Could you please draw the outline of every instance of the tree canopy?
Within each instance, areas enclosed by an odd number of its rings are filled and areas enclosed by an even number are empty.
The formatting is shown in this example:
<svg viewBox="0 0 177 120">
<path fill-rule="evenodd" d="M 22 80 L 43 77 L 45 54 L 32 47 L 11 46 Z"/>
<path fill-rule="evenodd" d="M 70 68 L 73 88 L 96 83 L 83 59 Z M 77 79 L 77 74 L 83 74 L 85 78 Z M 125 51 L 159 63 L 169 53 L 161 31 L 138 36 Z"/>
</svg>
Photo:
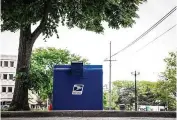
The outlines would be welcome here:
<svg viewBox="0 0 177 120">
<path fill-rule="evenodd" d="M 113 81 L 114 90 L 118 91 L 117 92 L 117 99 L 114 99 L 114 101 L 117 105 L 118 106 L 120 104 L 124 104 L 129 106 L 129 109 L 132 109 L 133 105 L 135 102 L 135 92 L 134 81 L 126 80 L 118 80 L 114 82 Z M 156 100 L 157 96 L 156 91 L 156 82 L 152 82 L 144 80 L 142 80 L 137 82 L 137 86 L 138 100 L 138 104 L 141 105 L 156 105 Z"/>
<path fill-rule="evenodd" d="M 135 18 L 138 18 L 136 11 L 138 11 L 138 6 L 147 0 L 95 0 L 58 0 L 12 0 L 14 1 L 7 0 L 3 0 L 2 3 L 1 18 L 3 23 L 1 27 L 3 32 L 7 30 L 14 32 L 29 25 L 34 25 L 40 21 L 38 28 L 34 31 L 33 35 L 37 37 L 40 32 L 47 37 L 51 37 L 54 33 L 58 33 L 57 28 L 61 22 L 63 26 L 65 25 L 70 28 L 77 27 L 91 31 L 95 32 L 100 33 L 104 31 L 104 27 L 102 25 L 103 21 L 108 23 L 109 27 L 116 29 L 118 29 L 121 27 L 131 27 L 135 22 Z"/>
</svg>

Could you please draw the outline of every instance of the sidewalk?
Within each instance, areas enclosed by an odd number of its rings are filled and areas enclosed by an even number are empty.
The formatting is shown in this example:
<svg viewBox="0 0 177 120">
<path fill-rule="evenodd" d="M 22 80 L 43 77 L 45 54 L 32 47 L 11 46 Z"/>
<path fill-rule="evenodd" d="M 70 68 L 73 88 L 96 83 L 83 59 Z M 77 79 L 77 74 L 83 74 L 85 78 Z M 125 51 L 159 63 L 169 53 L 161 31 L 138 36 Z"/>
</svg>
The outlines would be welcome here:
<svg viewBox="0 0 177 120">
<path fill-rule="evenodd" d="M 176 118 L 176 112 L 163 111 L 159 112 L 140 112 L 130 111 L 132 112 L 126 111 L 74 111 L 74 110 L 72 111 L 39 111 L 5 111 L 1 112 L 1 116 L 2 118 L 9 117 L 7 118 L 18 117 L 51 117 L 150 117 L 155 118 L 153 117 L 170 118 Z"/>
<path fill-rule="evenodd" d="M 159 119 L 155 118 L 147 117 L 146 118 L 136 117 L 137 118 L 133 117 L 113 117 L 115 118 L 111 117 L 107 118 L 109 117 L 98 117 L 100 118 L 96 117 L 81 117 L 83 118 L 79 117 L 48 117 L 42 118 L 42 117 L 40 118 L 2 118 L 2 120 L 176 120 L 176 118 L 157 118 Z"/>
</svg>

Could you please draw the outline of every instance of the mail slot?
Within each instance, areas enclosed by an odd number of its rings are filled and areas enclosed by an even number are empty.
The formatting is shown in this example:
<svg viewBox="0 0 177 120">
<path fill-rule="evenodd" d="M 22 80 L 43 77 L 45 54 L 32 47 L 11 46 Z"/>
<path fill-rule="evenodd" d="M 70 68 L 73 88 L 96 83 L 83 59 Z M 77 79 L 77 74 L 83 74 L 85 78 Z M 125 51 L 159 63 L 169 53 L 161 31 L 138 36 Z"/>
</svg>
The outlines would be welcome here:
<svg viewBox="0 0 177 120">
<path fill-rule="evenodd" d="M 85 65 L 84 66 L 82 62 L 72 62 L 71 65 L 55 65 L 54 68 L 54 72 L 53 91 L 53 110 L 103 110 L 103 76 L 102 65 Z"/>
</svg>

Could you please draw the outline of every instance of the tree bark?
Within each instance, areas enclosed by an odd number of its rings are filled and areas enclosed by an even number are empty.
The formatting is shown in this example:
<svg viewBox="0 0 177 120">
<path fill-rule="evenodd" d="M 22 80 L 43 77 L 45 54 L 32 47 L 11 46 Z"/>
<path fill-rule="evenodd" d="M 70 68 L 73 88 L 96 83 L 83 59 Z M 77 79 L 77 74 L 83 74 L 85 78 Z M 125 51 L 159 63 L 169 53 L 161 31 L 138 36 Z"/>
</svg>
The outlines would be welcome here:
<svg viewBox="0 0 177 120">
<path fill-rule="evenodd" d="M 17 77 L 16 77 L 14 93 L 11 105 L 10 106 L 9 110 L 12 111 L 30 110 L 28 100 L 28 84 L 27 82 L 29 81 L 28 78 L 29 67 L 31 54 L 32 52 L 32 48 L 35 41 L 31 36 L 31 25 L 29 25 L 22 29 L 21 27 L 20 32 L 19 45 L 18 54 L 18 58 L 16 72 Z"/>
<path fill-rule="evenodd" d="M 10 106 L 9 111 L 15 111 L 26 110 L 30 110 L 28 100 L 28 85 L 29 79 L 28 81 L 28 76 L 30 61 L 33 45 L 34 43 L 41 33 L 43 28 L 44 28 L 48 17 L 48 15 L 50 4 L 50 0 L 47 0 L 44 5 L 44 14 L 41 20 L 41 22 L 39 26 L 35 29 L 33 33 L 31 33 L 31 24 L 24 26 L 20 28 L 20 33 L 19 44 L 18 57 L 16 73 L 17 76 L 15 84 L 15 88 L 13 97 L 12 102 Z"/>
</svg>

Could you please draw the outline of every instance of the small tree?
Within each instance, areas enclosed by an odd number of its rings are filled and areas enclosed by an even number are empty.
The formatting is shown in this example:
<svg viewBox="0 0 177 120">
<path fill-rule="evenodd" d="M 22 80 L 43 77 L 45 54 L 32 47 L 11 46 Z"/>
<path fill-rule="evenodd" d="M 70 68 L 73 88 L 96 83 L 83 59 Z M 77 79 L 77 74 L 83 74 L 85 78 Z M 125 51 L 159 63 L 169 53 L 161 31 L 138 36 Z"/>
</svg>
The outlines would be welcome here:
<svg viewBox="0 0 177 120">
<path fill-rule="evenodd" d="M 88 64 L 88 60 L 81 57 L 81 56 L 74 54 L 70 53 L 70 51 L 66 49 L 47 48 L 47 49 L 42 48 L 38 48 L 33 51 L 30 65 L 31 67 L 29 74 L 30 81 L 29 88 L 31 90 L 38 94 L 39 98 L 42 100 L 46 100 L 48 97 L 51 102 L 52 95 L 53 81 L 53 66 L 56 65 L 65 64 L 69 64 L 73 61 L 83 61 L 84 64 Z"/>
<path fill-rule="evenodd" d="M 176 109 L 176 81 L 177 83 L 176 74 L 177 71 L 176 66 L 176 58 L 177 52 L 169 52 L 168 58 L 167 56 L 164 60 L 164 61 L 166 64 L 166 68 L 164 72 L 162 72 L 162 78 L 159 80 L 157 85 L 159 97 L 160 100 L 163 101 L 163 105 L 166 106 L 168 106 L 168 110 L 172 110 L 175 111 Z"/>
</svg>

